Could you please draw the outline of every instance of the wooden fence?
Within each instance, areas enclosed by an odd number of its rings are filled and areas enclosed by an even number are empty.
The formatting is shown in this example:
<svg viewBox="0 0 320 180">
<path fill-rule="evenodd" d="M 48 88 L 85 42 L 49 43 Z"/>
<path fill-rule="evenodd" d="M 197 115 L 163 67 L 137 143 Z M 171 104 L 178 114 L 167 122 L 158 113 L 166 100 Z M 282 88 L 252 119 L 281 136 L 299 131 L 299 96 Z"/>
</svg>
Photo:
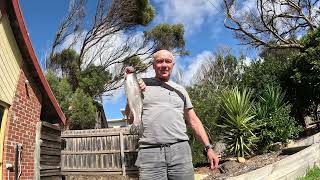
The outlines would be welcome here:
<svg viewBox="0 0 320 180">
<path fill-rule="evenodd" d="M 61 129 L 58 127 L 47 122 L 37 122 L 36 135 L 35 156 L 34 161 L 35 159 L 35 178 L 33 179 L 39 180 L 43 180 L 47 179 L 54 180 L 62 180 L 61 167 Z"/>
<path fill-rule="evenodd" d="M 128 128 L 114 128 L 110 129 L 102 129 L 80 130 L 67 130 L 62 133 L 62 138 L 65 144 L 65 146 L 61 152 L 62 160 L 61 158 L 62 172 L 65 175 L 88 175 L 119 174 L 133 174 L 137 173 L 137 169 L 134 165 L 137 155 L 137 148 L 138 136 L 130 134 Z"/>
</svg>

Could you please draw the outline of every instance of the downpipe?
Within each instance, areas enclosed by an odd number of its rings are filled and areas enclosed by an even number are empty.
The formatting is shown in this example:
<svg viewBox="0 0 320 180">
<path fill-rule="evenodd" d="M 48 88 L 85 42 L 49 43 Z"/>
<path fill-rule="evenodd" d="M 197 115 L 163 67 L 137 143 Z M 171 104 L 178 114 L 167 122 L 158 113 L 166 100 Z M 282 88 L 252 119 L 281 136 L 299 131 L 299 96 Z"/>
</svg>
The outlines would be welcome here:
<svg viewBox="0 0 320 180">
<path fill-rule="evenodd" d="M 21 165 L 22 167 L 21 157 L 22 151 L 23 147 L 22 149 L 22 144 L 18 143 L 20 144 L 16 144 L 15 153 L 15 169 L 14 167 L 15 175 L 15 180 L 20 180 L 20 175 L 21 177 L 22 170 Z"/>
</svg>

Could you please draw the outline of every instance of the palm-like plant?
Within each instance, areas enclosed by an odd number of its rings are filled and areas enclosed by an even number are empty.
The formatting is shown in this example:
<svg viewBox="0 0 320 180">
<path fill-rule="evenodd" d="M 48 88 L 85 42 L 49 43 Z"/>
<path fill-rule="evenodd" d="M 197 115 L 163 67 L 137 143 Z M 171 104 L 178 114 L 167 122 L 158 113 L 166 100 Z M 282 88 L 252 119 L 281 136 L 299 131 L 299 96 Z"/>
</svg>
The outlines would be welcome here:
<svg viewBox="0 0 320 180">
<path fill-rule="evenodd" d="M 253 103 L 251 100 L 252 93 L 250 90 L 244 89 L 241 93 L 236 86 L 234 89 L 223 92 L 221 96 L 222 103 L 222 107 L 224 111 L 221 124 L 217 125 L 223 129 L 223 137 L 222 137 L 227 144 L 227 149 L 230 153 L 234 154 L 238 157 L 243 157 L 253 151 L 251 149 L 257 140 L 257 138 L 253 132 L 255 130 L 258 128 L 258 125 L 252 121 L 254 117 L 253 107 Z"/>
<path fill-rule="evenodd" d="M 256 113 L 258 117 L 256 118 L 260 119 L 269 118 L 271 114 L 271 113 L 276 112 L 280 109 L 285 107 L 287 104 L 287 102 L 285 100 L 285 93 L 283 93 L 280 87 L 268 86 L 267 86 L 265 92 L 264 90 L 261 96 L 259 96 L 259 102 L 256 106 Z"/>
</svg>

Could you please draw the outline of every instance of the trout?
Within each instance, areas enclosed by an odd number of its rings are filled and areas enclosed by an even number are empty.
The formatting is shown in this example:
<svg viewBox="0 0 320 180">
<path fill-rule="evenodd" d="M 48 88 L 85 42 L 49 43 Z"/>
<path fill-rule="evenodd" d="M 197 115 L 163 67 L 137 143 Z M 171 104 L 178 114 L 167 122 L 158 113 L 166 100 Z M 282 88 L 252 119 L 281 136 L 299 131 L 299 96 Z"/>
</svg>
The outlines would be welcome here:
<svg viewBox="0 0 320 180">
<path fill-rule="evenodd" d="M 132 113 L 134 118 L 133 123 L 131 127 L 131 132 L 135 133 L 139 133 L 141 131 L 142 123 L 141 116 L 142 118 L 142 110 L 143 106 L 141 90 L 135 73 L 127 73 L 127 75 L 125 81 L 125 91 L 127 99 L 127 103 L 131 112 Z"/>
</svg>

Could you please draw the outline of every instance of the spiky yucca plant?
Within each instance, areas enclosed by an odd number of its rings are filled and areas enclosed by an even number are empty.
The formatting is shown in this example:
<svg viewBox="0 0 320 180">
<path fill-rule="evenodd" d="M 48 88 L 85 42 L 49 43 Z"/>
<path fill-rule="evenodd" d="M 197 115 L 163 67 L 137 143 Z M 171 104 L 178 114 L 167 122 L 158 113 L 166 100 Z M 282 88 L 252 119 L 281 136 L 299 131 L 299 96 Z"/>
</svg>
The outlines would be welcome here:
<svg viewBox="0 0 320 180">
<path fill-rule="evenodd" d="M 280 109 L 284 108 L 287 104 L 287 102 L 285 100 L 285 93 L 283 93 L 280 87 L 268 86 L 270 85 L 268 85 L 265 90 L 259 98 L 259 101 L 256 106 L 256 114 L 258 119 L 261 119 L 266 118 L 271 116 L 271 113 L 278 111 Z"/>
<path fill-rule="evenodd" d="M 234 154 L 238 157 L 243 157 L 251 152 L 252 152 L 252 148 L 257 140 L 257 138 L 253 132 L 259 127 L 253 120 L 254 116 L 253 107 L 253 102 L 251 101 L 252 91 L 244 89 L 241 93 L 237 87 L 233 89 L 223 92 L 221 96 L 223 112 L 222 121 L 218 126 L 223 128 L 223 138 L 227 145 L 227 149 L 229 153 Z"/>
</svg>

